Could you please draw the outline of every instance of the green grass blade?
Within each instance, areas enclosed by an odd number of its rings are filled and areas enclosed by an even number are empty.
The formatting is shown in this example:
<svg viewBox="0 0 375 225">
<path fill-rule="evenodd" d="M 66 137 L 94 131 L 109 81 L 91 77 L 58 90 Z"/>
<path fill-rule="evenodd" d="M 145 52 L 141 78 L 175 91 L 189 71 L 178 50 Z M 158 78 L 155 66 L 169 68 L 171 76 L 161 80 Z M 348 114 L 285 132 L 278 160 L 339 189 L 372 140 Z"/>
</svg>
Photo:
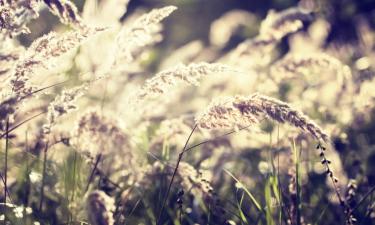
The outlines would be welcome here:
<svg viewBox="0 0 375 225">
<path fill-rule="evenodd" d="M 255 205 L 258 210 L 259 211 L 263 212 L 262 208 L 260 204 L 255 198 L 251 192 L 244 186 L 242 182 L 237 179 L 232 173 L 225 169 L 224 170 L 225 172 L 234 179 L 237 183 L 241 185 L 241 186 L 244 190 L 248 196 L 251 200 L 254 205 Z"/>
</svg>

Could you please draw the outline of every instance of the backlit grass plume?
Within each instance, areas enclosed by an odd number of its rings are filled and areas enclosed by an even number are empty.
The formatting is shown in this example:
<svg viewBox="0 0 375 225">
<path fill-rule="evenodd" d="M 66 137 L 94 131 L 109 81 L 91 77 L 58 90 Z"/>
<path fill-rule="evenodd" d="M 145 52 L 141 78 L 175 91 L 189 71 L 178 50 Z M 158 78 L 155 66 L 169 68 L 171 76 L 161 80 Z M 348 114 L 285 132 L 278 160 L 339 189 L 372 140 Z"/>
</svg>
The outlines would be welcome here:
<svg viewBox="0 0 375 225">
<path fill-rule="evenodd" d="M 11 38 L 23 33 L 30 33 L 30 30 L 25 25 L 32 19 L 38 16 L 37 8 L 38 4 L 38 0 L 17 0 L 19 1 L 0 0 L 0 34 L 4 34 Z"/>
<path fill-rule="evenodd" d="M 260 32 L 255 38 L 249 39 L 239 44 L 237 48 L 232 52 L 232 56 L 233 60 L 238 61 L 238 57 L 242 57 L 246 56 L 251 58 L 252 60 L 245 63 L 252 65 L 252 64 L 257 65 L 264 64 L 269 61 L 267 58 L 270 52 L 281 39 L 289 34 L 293 33 L 297 31 L 303 27 L 303 21 L 311 19 L 310 13 L 300 8 L 292 8 L 280 12 L 270 11 L 267 16 L 265 20 L 261 22 L 260 28 Z"/>
<path fill-rule="evenodd" d="M 222 64 L 214 63 L 208 63 L 202 62 L 200 63 L 192 63 L 188 65 L 180 64 L 172 68 L 162 71 L 158 73 L 152 78 L 148 79 L 137 95 L 138 99 L 143 99 L 147 97 L 155 97 L 166 92 L 179 83 L 184 83 L 197 86 L 202 78 L 203 77 L 210 74 L 226 72 L 233 72 L 234 70 Z"/>
<path fill-rule="evenodd" d="M 49 8 L 51 12 L 59 17 L 61 22 L 67 24 L 80 27 L 81 26 L 83 26 L 81 22 L 81 18 L 78 13 L 78 11 L 76 7 L 71 1 L 67 0 L 44 0 L 45 3 Z"/>
<path fill-rule="evenodd" d="M 36 69 L 43 67 L 48 68 L 55 59 L 67 52 L 77 47 L 90 37 L 104 30 L 97 28 L 88 28 L 84 29 L 59 34 L 52 32 L 37 39 L 32 44 L 26 51 L 24 55 L 15 66 L 14 73 L 10 81 L 12 91 L 17 94 L 20 98 L 32 92 L 32 88 L 28 82 L 30 76 L 34 74 Z"/>
<path fill-rule="evenodd" d="M 336 73 L 337 79 L 342 82 L 350 77 L 351 73 L 349 67 L 340 62 L 339 60 L 334 57 L 324 53 L 317 53 L 307 54 L 291 54 L 285 57 L 279 61 L 271 68 L 271 72 L 275 78 L 283 79 L 286 78 L 291 78 L 297 76 L 314 74 L 320 73 L 326 71 L 333 71 Z"/>
<path fill-rule="evenodd" d="M 77 109 L 77 104 L 76 106 L 75 101 L 81 96 L 82 96 L 87 86 L 86 84 L 79 86 L 69 89 L 63 91 L 61 95 L 57 96 L 54 101 L 52 101 L 49 105 L 47 113 L 47 124 L 43 125 L 44 133 L 50 133 L 51 129 L 51 127 L 55 124 L 57 119 L 62 116 L 72 111 Z"/>
<path fill-rule="evenodd" d="M 137 19 L 129 26 L 124 26 L 119 33 L 116 40 L 117 44 L 116 48 L 117 56 L 116 54 L 115 64 L 122 63 L 129 63 L 133 61 L 138 52 L 142 50 L 146 46 L 156 43 L 162 39 L 158 33 L 160 30 L 160 22 L 167 17 L 178 8 L 174 6 L 168 6 L 159 9 L 155 9 L 148 13 L 143 15 Z"/>
<path fill-rule="evenodd" d="M 123 150 L 122 152 L 129 149 L 129 137 L 125 132 L 118 124 L 118 122 L 107 117 L 108 116 L 100 115 L 96 110 L 90 110 L 82 115 L 79 119 L 77 125 L 76 129 L 72 133 L 73 139 L 71 140 L 73 145 L 80 151 L 94 157 L 100 154 L 104 155 L 108 154 L 117 150 Z M 132 159 L 132 154 L 129 154 L 127 159 L 129 163 L 131 157 Z M 116 152 L 120 154 L 120 151 Z"/>
<path fill-rule="evenodd" d="M 322 140 L 327 142 L 329 138 L 325 131 L 316 124 L 308 117 L 288 104 L 279 100 L 266 96 L 258 94 L 254 94 L 250 96 L 237 96 L 214 101 L 197 119 L 197 123 L 199 127 L 208 129 L 219 128 L 229 128 L 242 126 L 243 127 L 256 123 L 259 119 L 266 117 L 281 123 L 288 123 L 310 134 L 318 140 Z"/>
<path fill-rule="evenodd" d="M 310 12 L 301 8 L 297 7 L 295 8 L 291 8 L 280 12 L 276 12 L 271 10 L 264 21 L 262 21 L 260 29 L 260 36 L 264 39 L 275 40 L 279 40 L 286 35 L 294 32 L 303 27 L 303 23 L 301 22 L 311 20 L 311 16 Z"/>
</svg>

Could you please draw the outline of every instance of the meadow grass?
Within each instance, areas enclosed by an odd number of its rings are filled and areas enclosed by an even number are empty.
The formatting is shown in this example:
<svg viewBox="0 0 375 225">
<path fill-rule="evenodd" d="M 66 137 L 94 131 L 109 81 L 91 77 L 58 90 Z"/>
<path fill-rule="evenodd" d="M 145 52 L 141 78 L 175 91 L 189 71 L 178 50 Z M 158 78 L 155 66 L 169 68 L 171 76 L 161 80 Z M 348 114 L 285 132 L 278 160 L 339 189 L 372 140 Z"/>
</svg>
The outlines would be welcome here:
<svg viewBox="0 0 375 225">
<path fill-rule="evenodd" d="M 244 10 L 233 10 L 212 21 L 208 41 L 194 40 L 178 49 L 167 34 L 181 38 L 190 32 L 180 24 L 186 5 L 156 7 L 147 11 L 127 9 L 129 0 L 87 0 L 77 7 L 73 1 L 47 0 L 30 0 L 10 1 L 0 0 L 0 158 L 1 162 L 0 223 L 21 225 L 66 224 L 118 225 L 123 224 L 177 225 L 192 224 L 227 225 L 242 224 L 293 225 L 316 224 L 373 224 L 375 220 L 374 199 L 375 126 L 373 85 L 375 33 L 367 20 L 356 21 L 358 42 L 343 43 L 323 33 L 335 28 L 333 22 L 315 5 L 302 1 L 296 6 L 277 11 L 270 9 L 265 17 Z M 49 16 L 57 20 L 47 26 Z"/>
</svg>

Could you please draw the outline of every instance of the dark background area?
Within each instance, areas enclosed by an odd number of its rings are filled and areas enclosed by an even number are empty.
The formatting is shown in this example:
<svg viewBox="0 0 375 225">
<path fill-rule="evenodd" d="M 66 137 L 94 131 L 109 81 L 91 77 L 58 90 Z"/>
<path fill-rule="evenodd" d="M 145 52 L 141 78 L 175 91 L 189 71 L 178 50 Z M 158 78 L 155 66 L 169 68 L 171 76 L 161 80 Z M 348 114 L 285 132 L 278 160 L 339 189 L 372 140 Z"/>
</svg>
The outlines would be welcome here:
<svg viewBox="0 0 375 225">
<path fill-rule="evenodd" d="M 302 4 L 315 4 L 315 13 L 321 14 L 331 23 L 332 27 L 328 40 L 340 40 L 346 42 L 355 41 L 357 38 L 355 29 L 357 20 L 366 19 L 374 28 L 375 24 L 375 0 L 325 0 L 307 1 L 285 0 L 137 0 L 129 2 L 128 11 L 129 14 L 137 8 L 142 7 L 149 9 L 164 6 L 169 4 L 179 6 L 179 10 L 172 15 L 167 26 L 173 26 L 172 28 L 166 36 L 165 42 L 177 46 L 185 43 L 190 40 L 199 39 L 207 41 L 210 24 L 226 12 L 235 9 L 239 9 L 246 10 L 256 15 L 260 18 L 265 18 L 268 10 L 273 9 L 277 11 Z"/>
</svg>

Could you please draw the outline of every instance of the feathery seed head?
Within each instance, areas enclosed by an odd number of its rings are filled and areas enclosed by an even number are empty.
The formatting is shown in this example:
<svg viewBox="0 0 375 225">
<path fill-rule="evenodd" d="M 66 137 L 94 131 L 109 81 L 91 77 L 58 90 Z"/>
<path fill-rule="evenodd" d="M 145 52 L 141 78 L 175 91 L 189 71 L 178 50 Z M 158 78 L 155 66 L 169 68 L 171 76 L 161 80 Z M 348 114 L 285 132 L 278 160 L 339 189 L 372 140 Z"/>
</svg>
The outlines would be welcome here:
<svg viewBox="0 0 375 225">
<path fill-rule="evenodd" d="M 240 125 L 246 126 L 257 122 L 256 117 L 252 114 L 247 112 L 242 108 L 236 108 L 234 105 L 234 98 L 226 97 L 222 97 L 213 100 L 210 104 L 201 114 L 197 116 L 197 122 L 200 128 L 208 129 L 229 128 L 236 127 Z"/>
<path fill-rule="evenodd" d="M 294 77 L 297 75 L 308 75 L 315 72 L 319 73 L 319 72 L 328 70 L 331 71 L 335 71 L 337 74 L 337 79 L 342 82 L 350 77 L 351 73 L 349 68 L 334 57 L 324 53 L 315 53 L 311 54 L 291 54 L 285 57 L 274 65 L 271 69 L 271 73 L 277 78 L 282 79 L 286 77 Z"/>
<path fill-rule="evenodd" d="M 84 26 L 81 22 L 81 18 L 78 13 L 78 11 L 76 7 L 71 1 L 67 0 L 44 0 L 45 3 L 48 7 L 52 13 L 59 17 L 61 22 L 67 24 L 82 28 Z"/>
<path fill-rule="evenodd" d="M 162 71 L 157 74 L 152 78 L 146 80 L 145 85 L 142 87 L 137 96 L 137 99 L 141 100 L 147 97 L 155 97 L 166 92 L 174 86 L 181 82 L 191 85 L 197 86 L 202 78 L 207 75 L 215 73 L 234 71 L 234 70 L 222 64 L 214 63 L 209 64 L 209 63 L 202 62 L 200 63 L 192 63 L 188 65 L 180 64 L 175 67 Z"/>
<path fill-rule="evenodd" d="M 97 190 L 90 193 L 87 199 L 87 210 L 88 218 L 91 224 L 96 225 L 114 225 L 113 211 L 115 211 L 114 199 L 110 197 L 105 193 L 103 191 Z"/>
<path fill-rule="evenodd" d="M 61 95 L 57 96 L 53 102 L 51 102 L 48 108 L 47 117 L 47 124 L 43 125 L 44 133 L 50 133 L 52 127 L 58 118 L 72 111 L 77 109 L 75 102 L 79 97 L 83 95 L 83 94 L 86 88 L 87 90 L 87 84 L 86 86 L 85 84 L 80 86 L 69 89 L 63 91 Z"/>
<path fill-rule="evenodd" d="M 129 150 L 129 138 L 127 134 L 119 127 L 117 122 L 99 114 L 97 111 L 91 110 L 81 116 L 78 122 L 76 129 L 73 131 L 72 136 L 73 136 L 72 143 L 74 145 L 81 151 L 90 155 L 94 157 L 100 154 L 105 155 L 111 152 L 120 149 L 125 150 Z M 132 157 L 131 155 L 128 157 Z"/>
<path fill-rule="evenodd" d="M 303 27 L 303 21 L 310 19 L 311 15 L 306 11 L 302 9 L 298 8 L 294 8 L 279 12 L 270 11 L 264 21 L 262 21 L 259 35 L 252 39 L 247 40 L 240 44 L 232 53 L 231 59 L 237 64 L 246 59 L 246 66 L 255 67 L 267 65 L 270 61 L 269 54 L 280 40 L 287 35 L 293 33 L 297 31 Z M 250 56 L 251 60 L 245 58 Z"/>
<path fill-rule="evenodd" d="M 168 6 L 159 9 L 155 9 L 148 13 L 140 17 L 129 27 L 123 27 L 119 33 L 117 37 L 116 56 L 114 64 L 116 65 L 120 63 L 131 63 L 134 59 L 138 52 L 142 50 L 146 46 L 153 44 L 159 41 L 158 34 L 160 27 L 160 22 L 167 17 L 178 8 L 174 6 Z"/>
<path fill-rule="evenodd" d="M 258 94 L 255 94 L 247 97 L 243 96 L 237 96 L 218 101 L 219 102 L 214 101 L 197 119 L 197 123 L 199 127 L 208 129 L 217 128 L 226 128 L 251 125 L 251 124 L 256 122 L 258 118 L 262 118 L 266 117 L 281 123 L 288 123 L 300 129 L 305 132 L 309 133 L 319 140 L 328 141 L 328 136 L 324 131 L 324 130 L 317 125 L 309 118 L 301 112 L 293 108 L 288 104 L 279 100 L 266 96 Z"/>
<path fill-rule="evenodd" d="M 70 32 L 65 33 L 62 35 L 52 32 L 39 38 L 33 42 L 31 46 L 27 49 L 24 55 L 18 62 L 15 68 L 13 76 L 10 81 L 10 84 L 14 93 L 18 95 L 20 99 L 26 95 L 32 92 L 32 88 L 28 82 L 30 76 L 34 74 L 35 70 L 41 67 L 47 67 L 53 62 L 51 61 L 55 59 L 67 52 L 77 47 L 83 43 L 89 37 L 94 35 L 104 30 L 100 28 L 87 28 L 85 29 L 77 30 Z"/>
<path fill-rule="evenodd" d="M 2 33 L 12 38 L 20 34 L 24 33 L 28 33 L 31 31 L 25 25 L 32 19 L 37 17 L 38 15 L 37 9 L 38 5 L 38 0 L 20 0 L 18 1 L 8 1 L 0 2 L 0 34 Z"/>
<path fill-rule="evenodd" d="M 264 21 L 262 21 L 260 31 L 260 36 L 269 39 L 279 40 L 289 33 L 292 33 L 300 29 L 303 25 L 302 21 L 306 21 L 311 20 L 311 16 L 310 12 L 301 8 L 291 8 L 286 10 L 279 12 L 270 11 Z"/>
</svg>

